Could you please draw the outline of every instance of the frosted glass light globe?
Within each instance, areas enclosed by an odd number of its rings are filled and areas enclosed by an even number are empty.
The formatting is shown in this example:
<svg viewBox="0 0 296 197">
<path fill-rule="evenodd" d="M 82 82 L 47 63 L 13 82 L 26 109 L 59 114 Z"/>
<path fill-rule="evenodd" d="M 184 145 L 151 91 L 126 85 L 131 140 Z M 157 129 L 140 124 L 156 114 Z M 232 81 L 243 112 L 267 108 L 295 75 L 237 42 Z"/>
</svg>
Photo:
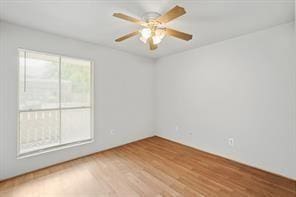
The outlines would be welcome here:
<svg viewBox="0 0 296 197">
<path fill-rule="evenodd" d="M 142 42 L 146 44 L 147 40 L 147 39 L 142 36 L 141 35 L 140 39 Z"/>
<path fill-rule="evenodd" d="M 146 39 L 148 39 L 151 35 L 151 30 L 149 28 L 145 28 L 141 30 L 141 34 L 143 38 L 144 37 Z"/>
<path fill-rule="evenodd" d="M 163 39 L 159 36 L 154 36 L 152 37 L 153 41 L 154 44 L 159 44 L 162 40 Z"/>
<path fill-rule="evenodd" d="M 165 34 L 164 30 L 160 29 L 158 29 L 155 31 L 155 35 L 152 37 L 154 45 L 155 44 L 159 44 L 165 36 Z"/>
</svg>

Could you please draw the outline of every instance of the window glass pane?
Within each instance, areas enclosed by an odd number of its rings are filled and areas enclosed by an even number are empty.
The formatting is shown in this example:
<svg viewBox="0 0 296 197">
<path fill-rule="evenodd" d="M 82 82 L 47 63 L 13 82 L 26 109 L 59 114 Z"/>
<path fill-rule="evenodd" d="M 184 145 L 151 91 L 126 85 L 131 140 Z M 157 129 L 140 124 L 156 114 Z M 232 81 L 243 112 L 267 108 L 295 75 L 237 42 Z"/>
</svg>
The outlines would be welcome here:
<svg viewBox="0 0 296 197">
<path fill-rule="evenodd" d="M 77 59 L 69 58 L 62 57 L 61 76 L 62 79 L 61 84 L 62 85 L 61 96 L 62 103 L 61 104 L 62 108 L 65 107 L 73 107 L 90 106 L 90 101 L 91 93 L 90 95 L 91 83 L 91 62 Z"/>
<path fill-rule="evenodd" d="M 60 112 L 57 110 L 50 111 L 23 112 L 20 113 L 20 147 L 21 153 L 28 152 L 40 149 L 45 148 L 59 144 L 59 138 L 60 116 Z"/>
<path fill-rule="evenodd" d="M 19 141 L 19 154 L 29 154 L 47 148 L 52 148 L 57 146 L 92 139 L 91 128 L 92 130 L 91 97 L 92 86 L 91 83 L 91 62 L 77 59 L 64 57 L 56 55 L 52 55 L 36 52 L 23 50 L 19 50 Z"/>
<path fill-rule="evenodd" d="M 20 51 L 19 58 L 20 65 L 19 72 L 19 110 L 38 109 L 42 109 L 59 108 L 59 57 L 57 56 L 50 55 L 33 52 L 26 52 Z"/>
<path fill-rule="evenodd" d="M 91 121 L 91 110 L 89 109 L 76 109 L 72 110 L 68 109 L 69 110 L 62 110 L 61 113 L 61 122 L 62 120 L 61 129 L 61 143 L 67 143 L 84 140 L 91 139 L 91 129 L 90 125 Z"/>
</svg>

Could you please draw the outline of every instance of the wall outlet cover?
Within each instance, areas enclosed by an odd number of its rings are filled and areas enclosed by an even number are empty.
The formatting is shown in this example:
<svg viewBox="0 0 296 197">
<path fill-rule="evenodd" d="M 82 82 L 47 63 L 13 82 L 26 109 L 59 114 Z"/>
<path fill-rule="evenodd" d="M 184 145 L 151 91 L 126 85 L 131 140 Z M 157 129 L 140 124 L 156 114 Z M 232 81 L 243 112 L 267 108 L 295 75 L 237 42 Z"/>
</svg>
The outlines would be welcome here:
<svg viewBox="0 0 296 197">
<path fill-rule="evenodd" d="M 233 138 L 229 138 L 228 141 L 228 145 L 230 146 L 234 146 L 234 139 Z"/>
</svg>

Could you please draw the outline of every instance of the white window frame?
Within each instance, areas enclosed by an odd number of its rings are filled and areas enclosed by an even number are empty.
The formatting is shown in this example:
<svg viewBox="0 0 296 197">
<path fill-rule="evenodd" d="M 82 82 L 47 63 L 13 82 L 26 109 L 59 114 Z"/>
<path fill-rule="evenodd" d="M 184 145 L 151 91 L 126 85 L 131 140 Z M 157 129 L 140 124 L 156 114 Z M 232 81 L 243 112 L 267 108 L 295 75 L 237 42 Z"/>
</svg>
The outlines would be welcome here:
<svg viewBox="0 0 296 197">
<path fill-rule="evenodd" d="M 94 102 L 94 62 L 95 61 L 83 58 L 64 55 L 55 53 L 40 51 L 32 50 L 30 49 L 18 48 L 17 53 L 17 58 L 18 62 L 17 67 L 17 119 L 17 159 L 21 159 L 42 154 L 67 148 L 88 144 L 94 142 L 94 111 L 95 107 Z M 46 109 L 24 110 L 20 110 L 19 104 L 19 93 L 20 89 L 19 84 L 20 76 L 19 78 L 20 70 L 19 55 L 21 51 L 31 52 L 36 53 L 41 53 L 41 54 L 57 56 L 59 57 L 59 70 L 61 70 L 61 57 L 89 61 L 91 64 L 91 80 L 90 95 L 91 93 L 90 100 L 90 107 L 86 106 L 78 107 L 73 107 L 61 108 L 61 106 L 58 108 Z M 26 152 L 21 154 L 20 145 L 20 113 L 23 112 L 45 111 L 56 110 L 62 110 L 62 109 L 66 110 L 77 109 L 90 109 L 91 118 L 90 119 L 90 139 L 61 144 L 35 150 Z M 59 89 L 60 93 L 59 92 L 59 97 L 61 97 L 61 76 L 59 76 Z M 59 75 L 62 73 L 59 71 Z M 60 101 L 58 105 L 61 105 Z M 62 98 L 59 98 L 59 102 L 60 100 Z"/>
</svg>

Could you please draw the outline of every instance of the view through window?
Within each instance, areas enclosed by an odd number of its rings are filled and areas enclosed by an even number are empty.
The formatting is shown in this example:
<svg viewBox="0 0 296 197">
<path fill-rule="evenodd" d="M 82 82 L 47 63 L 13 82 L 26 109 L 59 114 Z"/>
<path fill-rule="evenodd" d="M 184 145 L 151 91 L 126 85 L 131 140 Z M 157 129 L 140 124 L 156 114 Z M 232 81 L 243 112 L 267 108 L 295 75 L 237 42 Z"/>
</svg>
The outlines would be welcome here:
<svg viewBox="0 0 296 197">
<path fill-rule="evenodd" d="M 25 50 L 19 50 L 19 139 L 18 154 L 22 155 L 46 150 L 60 146 L 84 142 L 88 141 L 92 139 L 92 77 L 92 65 L 91 61 L 84 60 L 56 55 Z"/>
</svg>

